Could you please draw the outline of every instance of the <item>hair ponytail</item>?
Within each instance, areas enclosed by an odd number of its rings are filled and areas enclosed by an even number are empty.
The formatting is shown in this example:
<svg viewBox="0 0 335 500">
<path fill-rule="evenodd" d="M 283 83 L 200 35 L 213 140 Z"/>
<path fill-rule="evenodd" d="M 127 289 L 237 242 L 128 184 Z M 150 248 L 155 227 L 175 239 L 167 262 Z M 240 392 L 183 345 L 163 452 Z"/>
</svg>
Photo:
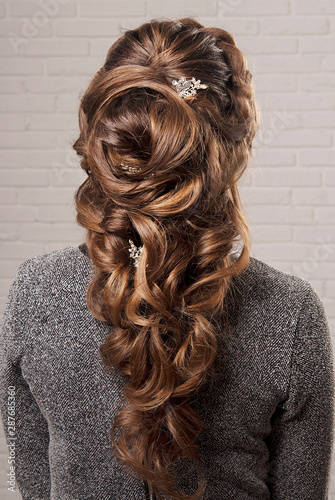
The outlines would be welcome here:
<svg viewBox="0 0 335 500">
<path fill-rule="evenodd" d="M 153 21 L 123 35 L 110 49 L 104 65 L 94 77 L 82 99 L 80 110 L 80 135 L 73 147 L 81 157 L 82 168 L 90 174 L 75 194 L 78 223 L 87 229 L 87 247 L 96 272 L 88 288 L 86 300 L 89 309 L 96 318 L 111 324 L 111 333 L 99 350 L 105 365 L 118 369 L 128 378 L 123 391 L 126 403 L 114 420 L 111 432 L 115 456 L 136 476 L 149 482 L 160 499 L 163 494 L 179 500 L 202 498 L 206 484 L 201 468 L 198 444 L 203 422 L 192 405 L 192 396 L 214 376 L 213 365 L 217 352 L 218 318 L 222 315 L 232 276 L 248 266 L 250 251 L 249 233 L 236 183 L 247 166 L 258 121 L 251 80 L 244 58 L 231 36 L 223 30 L 206 28 L 190 18 L 177 21 Z M 177 490 L 172 464 L 180 460 L 188 460 L 199 465 L 200 482 L 198 489 L 192 496 Z M 200 78 L 209 88 L 199 91 L 196 97 L 183 100 L 170 82 L 183 76 Z M 129 255 L 129 239 L 143 249 L 136 268 Z M 233 257 L 234 243 L 240 239 L 244 245 L 238 258 Z"/>
</svg>

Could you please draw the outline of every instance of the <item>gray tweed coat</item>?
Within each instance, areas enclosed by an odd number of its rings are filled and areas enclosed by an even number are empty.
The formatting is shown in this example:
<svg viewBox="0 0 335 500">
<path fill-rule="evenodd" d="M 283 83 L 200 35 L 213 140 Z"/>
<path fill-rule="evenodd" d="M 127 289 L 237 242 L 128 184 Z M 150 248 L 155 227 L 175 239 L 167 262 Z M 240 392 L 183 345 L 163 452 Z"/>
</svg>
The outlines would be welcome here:
<svg viewBox="0 0 335 500">
<path fill-rule="evenodd" d="M 208 487 L 204 498 L 211 500 L 326 500 L 330 479 L 331 458 L 334 435 L 334 375 L 331 337 L 323 305 L 318 294 L 309 282 L 281 271 L 251 256 L 249 267 L 234 278 L 235 292 L 228 308 L 228 322 L 222 324 L 215 376 L 212 383 L 193 398 L 193 403 L 204 420 L 204 428 L 200 445 L 201 465 L 208 479 Z M 94 318 L 86 307 L 85 294 L 91 275 L 91 267 L 86 245 L 71 246 L 29 259 L 21 264 L 11 285 L 0 330 L 0 389 L 1 413 L 8 446 L 8 489 L 13 482 L 25 500 L 125 499 L 140 500 L 149 498 L 145 483 L 130 475 L 113 457 L 109 434 L 113 417 L 124 402 L 121 390 L 127 379 L 118 373 L 107 373 L 100 359 L 98 349 L 110 332 L 111 326 Z M 190 494 L 194 491 L 196 474 L 184 461 L 176 465 L 179 487 Z"/>
</svg>

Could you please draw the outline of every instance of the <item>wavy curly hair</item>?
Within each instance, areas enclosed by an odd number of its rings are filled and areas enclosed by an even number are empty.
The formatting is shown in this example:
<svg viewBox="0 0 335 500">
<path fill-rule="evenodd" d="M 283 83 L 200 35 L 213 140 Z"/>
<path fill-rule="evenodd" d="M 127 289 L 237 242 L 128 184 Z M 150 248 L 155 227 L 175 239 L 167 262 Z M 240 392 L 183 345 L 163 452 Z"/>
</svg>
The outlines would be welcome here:
<svg viewBox="0 0 335 500">
<path fill-rule="evenodd" d="M 134 30 L 126 31 L 109 49 L 104 65 L 94 76 L 82 98 L 79 113 L 80 134 L 73 147 L 81 158 L 81 166 L 89 175 L 75 193 L 77 223 L 87 230 L 86 243 L 95 272 L 88 286 L 86 301 L 92 316 L 111 325 L 110 335 L 99 348 L 103 364 L 126 375 L 126 384 L 123 391 L 125 403 L 112 424 L 111 439 L 115 456 L 135 476 L 146 481 L 159 498 L 164 494 L 180 500 L 201 498 L 206 488 L 206 478 L 199 473 L 199 487 L 192 496 L 176 489 L 176 478 L 171 472 L 171 465 L 178 460 L 188 460 L 198 465 L 200 461 L 198 440 L 204 424 L 192 404 L 191 396 L 212 380 L 221 323 L 214 319 L 223 315 L 226 296 L 234 276 L 248 266 L 250 255 L 250 234 L 236 183 L 247 167 L 259 122 L 251 76 L 245 58 L 228 32 L 217 28 L 206 28 L 191 18 L 175 21 L 151 21 Z M 199 79 L 209 88 L 199 90 L 196 96 L 181 99 L 172 82 L 182 77 Z M 129 239 L 144 248 L 136 268 L 129 254 Z M 243 242 L 240 254 L 234 253 L 234 243 Z"/>
</svg>

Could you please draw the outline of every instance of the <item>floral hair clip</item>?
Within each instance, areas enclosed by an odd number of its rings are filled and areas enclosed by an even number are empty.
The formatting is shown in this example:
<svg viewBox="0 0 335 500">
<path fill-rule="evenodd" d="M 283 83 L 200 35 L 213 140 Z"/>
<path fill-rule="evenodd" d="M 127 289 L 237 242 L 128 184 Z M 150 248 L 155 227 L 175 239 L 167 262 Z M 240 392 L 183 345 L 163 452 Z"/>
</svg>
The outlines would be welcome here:
<svg viewBox="0 0 335 500">
<path fill-rule="evenodd" d="M 133 265 L 138 268 L 139 260 L 144 246 L 136 247 L 133 241 L 129 239 L 130 249 L 129 247 L 130 257 L 135 260 Z"/>
<path fill-rule="evenodd" d="M 130 256 L 134 261 L 133 265 L 137 268 L 139 264 L 139 260 L 143 249 L 143 246 L 137 247 L 136 246 L 133 241 L 129 239 L 130 248 L 129 249 Z M 146 267 L 148 267 L 148 264 L 146 264 Z"/>
<path fill-rule="evenodd" d="M 193 76 L 191 80 L 187 80 L 185 77 L 181 77 L 178 81 L 174 80 L 172 82 L 173 85 L 176 86 L 177 93 L 178 93 L 180 97 L 185 98 L 191 96 L 193 96 L 197 94 L 197 89 L 205 89 L 209 86 L 205 84 L 201 84 L 201 80 L 196 80 Z"/>
</svg>

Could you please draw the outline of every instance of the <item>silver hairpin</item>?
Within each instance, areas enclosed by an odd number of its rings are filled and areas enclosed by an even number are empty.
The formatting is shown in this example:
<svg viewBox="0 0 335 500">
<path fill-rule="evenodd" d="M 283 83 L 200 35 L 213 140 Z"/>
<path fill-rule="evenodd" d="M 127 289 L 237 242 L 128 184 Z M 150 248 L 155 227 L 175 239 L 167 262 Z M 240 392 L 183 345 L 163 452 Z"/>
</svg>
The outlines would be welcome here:
<svg viewBox="0 0 335 500">
<path fill-rule="evenodd" d="M 134 259 L 134 266 L 138 268 L 139 260 L 144 246 L 136 247 L 133 241 L 129 239 L 129 243 L 131 248 L 129 248 L 130 256 L 130 257 Z"/>
<path fill-rule="evenodd" d="M 141 172 L 142 169 L 141 168 L 137 168 L 126 165 L 125 165 L 122 163 L 119 164 L 122 166 L 122 169 L 128 171 L 130 173 L 137 173 Z M 149 177 L 143 177 L 143 179 L 147 179 L 155 175 L 154 173 L 151 173 Z"/>
<path fill-rule="evenodd" d="M 173 85 L 176 86 L 177 93 L 183 98 L 196 95 L 197 93 L 197 89 L 205 89 L 209 86 L 205 84 L 201 84 L 200 80 L 196 80 L 193 76 L 191 80 L 187 80 L 185 77 L 181 77 L 178 81 L 174 80 L 172 82 Z"/>
<path fill-rule="evenodd" d="M 133 167 L 126 165 L 125 165 L 122 163 L 121 162 L 122 169 L 128 171 L 130 173 L 137 173 L 141 171 L 141 169 L 139 168 Z"/>
</svg>

